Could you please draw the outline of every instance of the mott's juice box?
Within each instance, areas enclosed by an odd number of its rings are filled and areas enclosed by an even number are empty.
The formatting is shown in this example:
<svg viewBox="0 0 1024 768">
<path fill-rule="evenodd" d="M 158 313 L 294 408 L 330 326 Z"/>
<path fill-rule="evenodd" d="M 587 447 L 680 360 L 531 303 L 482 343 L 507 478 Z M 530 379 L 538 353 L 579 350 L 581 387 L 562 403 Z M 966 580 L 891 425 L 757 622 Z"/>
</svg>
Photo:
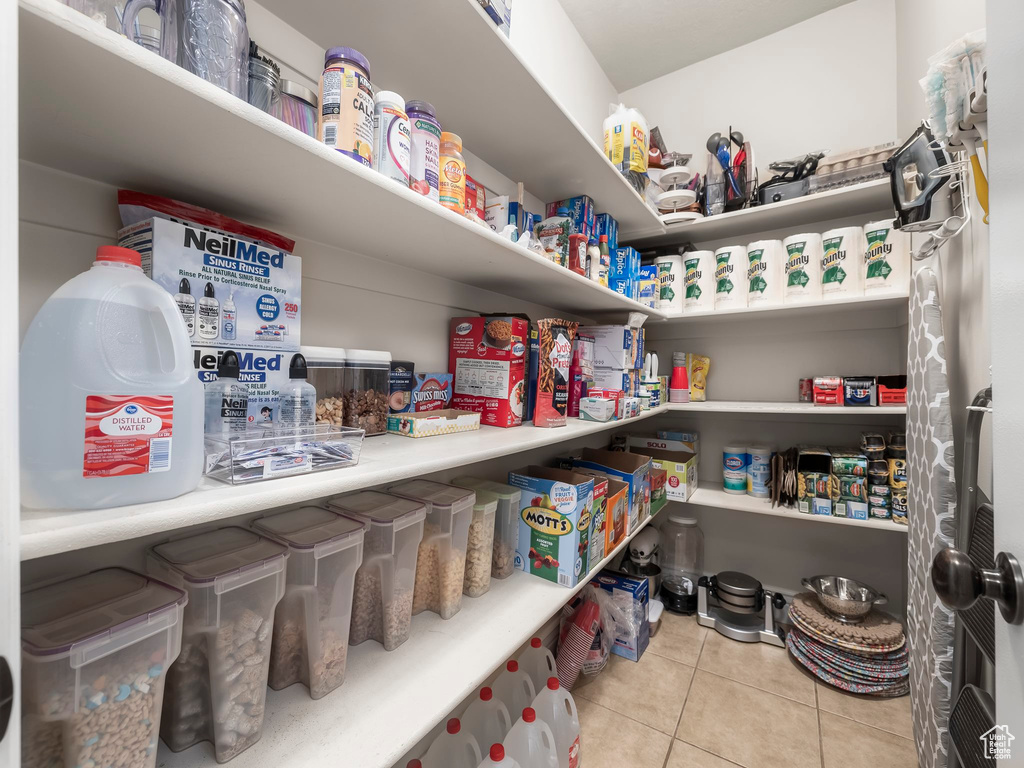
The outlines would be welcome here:
<svg viewBox="0 0 1024 768">
<path fill-rule="evenodd" d="M 519 514 L 519 532 L 514 564 L 516 568 L 566 587 L 575 587 L 589 570 L 589 541 L 594 500 L 594 477 L 565 470 L 534 466 L 509 473 L 509 484 L 522 490 Z"/>
</svg>

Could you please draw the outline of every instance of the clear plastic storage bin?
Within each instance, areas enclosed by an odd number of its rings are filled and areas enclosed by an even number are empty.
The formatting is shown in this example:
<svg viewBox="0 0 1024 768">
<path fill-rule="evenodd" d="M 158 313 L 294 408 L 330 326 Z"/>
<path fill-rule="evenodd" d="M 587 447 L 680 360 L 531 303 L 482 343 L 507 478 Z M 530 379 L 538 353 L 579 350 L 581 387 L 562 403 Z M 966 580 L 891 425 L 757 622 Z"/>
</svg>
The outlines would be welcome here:
<svg viewBox="0 0 1024 768">
<path fill-rule="evenodd" d="M 366 524 L 362 563 L 355 576 L 349 643 L 354 646 L 371 639 L 381 643 L 389 652 L 408 640 L 412 613 L 414 584 L 418 547 L 422 538 L 426 508 L 424 504 L 375 491 L 365 491 L 331 498 L 327 503 L 331 509 L 362 521 Z"/>
<path fill-rule="evenodd" d="M 205 474 L 226 483 L 239 485 L 287 476 L 337 469 L 357 465 L 365 432 L 361 430 L 324 424 L 318 424 L 311 427 L 253 427 L 239 433 L 220 435 L 207 434 L 204 441 L 205 453 Z"/>
<path fill-rule="evenodd" d="M 341 348 L 302 346 L 300 351 L 306 359 L 307 367 L 307 380 L 316 390 L 315 418 L 317 424 L 327 424 L 336 427 L 345 426 L 344 411 L 344 385 L 345 363 L 347 356 L 346 350 Z"/>
<path fill-rule="evenodd" d="M 284 592 L 287 548 L 242 527 L 225 527 L 165 542 L 147 550 L 147 570 L 156 576 L 186 590 L 189 600 L 184 616 L 181 654 L 169 670 L 161 738 L 176 753 L 205 740 L 213 743 L 217 762 L 226 762 L 257 742 L 262 732 L 274 611 Z"/>
<path fill-rule="evenodd" d="M 444 619 L 450 618 L 460 610 L 463 592 L 467 542 L 475 496 L 474 491 L 433 481 L 416 479 L 390 487 L 389 492 L 426 503 L 426 521 L 417 559 L 413 605 L 413 616 L 428 609 L 438 614 Z"/>
<path fill-rule="evenodd" d="M 270 687 L 278 691 L 299 682 L 307 686 L 313 699 L 319 699 L 344 683 L 355 574 L 362 560 L 364 523 L 317 506 L 305 506 L 253 520 L 251 525 L 259 532 L 289 546 L 289 556 L 285 594 L 275 613 L 269 680 Z"/>
<path fill-rule="evenodd" d="M 345 364 L 345 380 L 344 425 L 365 430 L 367 436 L 386 433 L 387 426 L 391 355 L 389 352 L 353 349 L 347 351 L 347 358 Z"/>
<path fill-rule="evenodd" d="M 183 591 L 129 570 L 108 568 L 27 591 L 22 596 L 22 728 L 21 765 L 25 768 L 68 768 L 89 766 L 147 768 L 155 766 L 166 669 L 178 655 L 181 642 L 181 618 L 187 598 Z"/>
<path fill-rule="evenodd" d="M 471 597 L 478 597 L 489 591 L 491 576 L 491 568 L 495 527 L 495 515 L 499 499 L 495 494 L 482 490 L 476 490 L 472 515 L 467 538 L 466 560 L 463 593 Z"/>
<path fill-rule="evenodd" d="M 495 527 L 491 565 L 492 578 L 503 579 L 511 575 L 515 569 L 515 554 L 518 541 L 521 489 L 491 480 L 470 476 L 461 476 L 451 481 L 456 485 L 476 490 L 487 491 L 494 494 L 498 501 L 495 517 Z"/>
</svg>

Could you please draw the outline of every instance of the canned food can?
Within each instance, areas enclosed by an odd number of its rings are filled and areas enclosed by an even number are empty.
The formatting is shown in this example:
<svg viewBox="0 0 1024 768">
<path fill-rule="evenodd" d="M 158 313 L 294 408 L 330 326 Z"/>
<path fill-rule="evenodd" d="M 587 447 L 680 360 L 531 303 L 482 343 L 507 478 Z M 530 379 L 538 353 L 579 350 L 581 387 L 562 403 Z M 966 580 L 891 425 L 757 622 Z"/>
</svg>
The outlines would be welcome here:
<svg viewBox="0 0 1024 768">
<path fill-rule="evenodd" d="M 799 382 L 799 402 L 813 402 L 813 378 L 801 378 Z"/>
</svg>

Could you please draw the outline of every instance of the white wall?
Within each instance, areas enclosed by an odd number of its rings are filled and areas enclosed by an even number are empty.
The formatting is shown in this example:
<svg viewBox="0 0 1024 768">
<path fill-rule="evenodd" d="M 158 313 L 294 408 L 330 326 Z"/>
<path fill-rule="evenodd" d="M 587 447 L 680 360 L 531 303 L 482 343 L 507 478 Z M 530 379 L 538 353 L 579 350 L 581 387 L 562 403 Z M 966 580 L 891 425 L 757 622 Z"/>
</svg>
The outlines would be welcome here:
<svg viewBox="0 0 1024 768">
<path fill-rule="evenodd" d="M 640 109 L 652 126 L 658 125 L 669 149 L 686 153 L 703 154 L 709 134 L 728 131 L 730 124 L 754 145 L 757 168 L 765 169 L 768 163 L 816 150 L 844 151 L 891 141 L 897 138 L 895 103 L 896 46 L 894 0 L 856 0 L 764 38 L 681 69 L 620 94 L 622 102 Z"/>
</svg>

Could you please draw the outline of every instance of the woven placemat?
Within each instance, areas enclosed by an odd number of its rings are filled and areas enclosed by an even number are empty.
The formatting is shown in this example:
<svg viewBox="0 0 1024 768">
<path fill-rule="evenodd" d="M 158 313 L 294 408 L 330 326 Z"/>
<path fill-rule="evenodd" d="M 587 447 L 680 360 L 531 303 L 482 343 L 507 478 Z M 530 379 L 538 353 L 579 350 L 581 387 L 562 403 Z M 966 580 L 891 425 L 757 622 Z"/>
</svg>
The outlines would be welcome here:
<svg viewBox="0 0 1024 768">
<path fill-rule="evenodd" d="M 861 623 L 852 625 L 842 623 L 828 614 L 821 605 L 816 596 L 811 593 L 801 593 L 794 598 L 789 612 L 797 614 L 804 624 L 840 641 L 867 646 L 889 646 L 902 644 L 904 637 L 904 630 L 901 623 L 889 615 L 877 610 L 872 610 Z"/>
<path fill-rule="evenodd" d="M 905 637 L 898 643 L 890 645 L 874 646 L 849 642 L 835 637 L 814 628 L 804 622 L 799 615 L 791 610 L 790 618 L 794 626 L 823 643 L 830 645 L 848 652 L 857 653 L 867 656 L 873 656 L 881 654 L 886 654 L 898 651 L 905 647 Z"/>
<path fill-rule="evenodd" d="M 880 656 L 875 659 L 867 659 L 858 655 L 845 653 L 824 645 L 794 629 L 791 634 L 795 644 L 805 657 L 833 675 L 847 681 L 866 684 L 891 684 L 909 676 L 909 668 L 906 658 L 895 661 Z"/>
<path fill-rule="evenodd" d="M 895 683 L 873 684 L 858 683 L 845 680 L 833 674 L 805 656 L 796 643 L 794 633 L 787 635 L 787 648 L 794 659 L 816 677 L 829 685 L 846 692 L 888 698 L 906 695 L 909 691 L 909 680 L 905 678 Z"/>
</svg>

